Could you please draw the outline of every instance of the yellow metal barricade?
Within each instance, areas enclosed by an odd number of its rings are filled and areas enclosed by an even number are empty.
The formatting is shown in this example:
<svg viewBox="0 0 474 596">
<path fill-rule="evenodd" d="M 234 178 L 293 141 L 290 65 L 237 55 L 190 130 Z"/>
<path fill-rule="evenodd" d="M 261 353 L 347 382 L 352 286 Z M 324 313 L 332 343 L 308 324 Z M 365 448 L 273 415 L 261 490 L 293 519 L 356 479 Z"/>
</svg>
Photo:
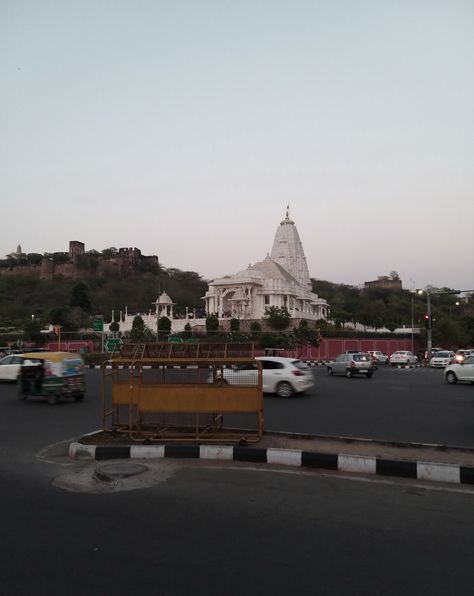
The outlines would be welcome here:
<svg viewBox="0 0 474 596">
<path fill-rule="evenodd" d="M 122 356 L 103 364 L 102 394 L 103 408 L 103 429 L 128 435 L 133 441 L 238 442 L 244 439 L 249 442 L 260 440 L 263 434 L 263 401 L 261 364 L 253 358 L 253 348 L 228 346 L 207 344 L 205 349 L 196 343 L 183 358 L 183 344 L 170 344 L 166 347 L 162 344 L 147 344 L 142 357 Z M 214 357 L 198 357 L 201 353 L 219 355 Z M 248 353 L 252 356 L 230 356 L 232 352 L 236 354 Z"/>
</svg>

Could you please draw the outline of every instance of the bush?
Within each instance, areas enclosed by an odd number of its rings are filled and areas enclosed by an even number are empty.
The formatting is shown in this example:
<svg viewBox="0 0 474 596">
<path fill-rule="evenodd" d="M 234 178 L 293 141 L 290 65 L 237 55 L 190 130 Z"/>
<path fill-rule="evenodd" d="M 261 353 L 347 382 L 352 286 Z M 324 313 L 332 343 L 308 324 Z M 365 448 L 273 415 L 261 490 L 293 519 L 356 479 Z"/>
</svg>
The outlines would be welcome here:
<svg viewBox="0 0 474 596">
<path fill-rule="evenodd" d="M 111 354 L 105 353 L 92 352 L 88 353 L 82 354 L 82 357 L 86 366 L 100 365 L 111 358 Z"/>
<path fill-rule="evenodd" d="M 230 331 L 232 332 L 236 332 L 240 331 L 240 320 L 235 318 L 231 318 L 230 321 Z"/>
</svg>

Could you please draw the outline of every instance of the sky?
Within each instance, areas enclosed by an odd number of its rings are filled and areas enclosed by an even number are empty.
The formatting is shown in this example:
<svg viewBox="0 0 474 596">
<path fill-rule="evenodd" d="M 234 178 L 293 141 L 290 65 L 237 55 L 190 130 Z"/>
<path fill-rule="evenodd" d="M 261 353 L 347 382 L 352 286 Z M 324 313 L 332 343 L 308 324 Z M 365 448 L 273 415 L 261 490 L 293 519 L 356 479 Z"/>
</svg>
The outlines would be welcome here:
<svg viewBox="0 0 474 596">
<path fill-rule="evenodd" d="M 0 259 L 20 245 L 25 253 L 67 251 L 70 239 L 84 242 L 87 250 L 130 246 L 158 256 L 162 266 L 197 272 L 209 280 L 243 270 L 271 252 L 275 233 L 288 204 L 302 241 L 311 277 L 354 286 L 397 270 L 406 289 L 430 286 L 474 290 L 474 2 L 470 0 L 238 0 L 68 0 L 0 0 Z"/>
</svg>

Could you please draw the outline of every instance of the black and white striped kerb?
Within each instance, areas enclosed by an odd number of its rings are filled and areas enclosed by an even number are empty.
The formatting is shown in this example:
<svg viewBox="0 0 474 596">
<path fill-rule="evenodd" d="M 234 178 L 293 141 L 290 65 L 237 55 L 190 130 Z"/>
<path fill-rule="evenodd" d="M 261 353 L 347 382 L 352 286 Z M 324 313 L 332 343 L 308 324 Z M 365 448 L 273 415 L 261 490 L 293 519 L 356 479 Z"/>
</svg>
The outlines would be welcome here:
<svg viewBox="0 0 474 596">
<path fill-rule="evenodd" d="M 116 446 L 85 445 L 80 443 L 71 443 L 69 450 L 69 457 L 76 459 L 104 460 L 109 459 L 142 459 L 183 458 L 275 464 L 352 473 L 358 473 L 462 484 L 474 484 L 474 467 L 434 462 L 399 460 L 376 457 L 342 454 L 335 454 L 287 449 L 263 448 L 244 446 L 188 445 L 150 445 Z"/>
</svg>

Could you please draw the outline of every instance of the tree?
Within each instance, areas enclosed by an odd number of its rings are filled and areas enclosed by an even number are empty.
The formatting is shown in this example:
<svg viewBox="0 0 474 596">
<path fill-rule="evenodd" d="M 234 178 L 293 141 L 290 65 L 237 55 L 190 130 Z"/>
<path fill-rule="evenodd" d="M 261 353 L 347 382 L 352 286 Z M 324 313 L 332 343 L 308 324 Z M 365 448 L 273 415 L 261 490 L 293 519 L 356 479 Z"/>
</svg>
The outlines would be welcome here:
<svg viewBox="0 0 474 596">
<path fill-rule="evenodd" d="M 91 313 L 92 309 L 92 304 L 91 299 L 90 288 L 86 282 L 80 281 L 72 288 L 70 304 L 73 306 L 77 306 L 86 312 Z"/>
<path fill-rule="evenodd" d="M 42 261 L 43 257 L 41 254 L 37 253 L 29 253 L 27 256 L 28 263 L 31 265 L 40 265 Z"/>
<path fill-rule="evenodd" d="M 40 344 L 44 343 L 45 338 L 41 331 L 41 326 L 39 321 L 35 318 L 27 322 L 24 328 L 24 337 L 32 341 L 36 344 Z"/>
<path fill-rule="evenodd" d="M 250 332 L 251 330 L 252 334 L 256 334 L 260 333 L 262 329 L 261 324 L 257 321 L 253 321 L 250 325 Z"/>
<path fill-rule="evenodd" d="M 118 251 L 116 247 L 111 247 L 104 249 L 101 253 L 104 258 L 107 259 L 113 258 L 116 254 L 117 256 Z"/>
<path fill-rule="evenodd" d="M 64 264 L 70 262 L 70 258 L 69 253 L 61 252 L 54 252 L 52 256 L 53 261 L 55 265 Z"/>
<path fill-rule="evenodd" d="M 240 320 L 235 318 L 231 318 L 230 321 L 230 331 L 232 332 L 236 332 L 240 331 Z"/>
<path fill-rule="evenodd" d="M 315 346 L 319 345 L 319 341 L 318 336 L 316 330 L 311 328 L 306 320 L 301 320 L 297 328 L 295 328 L 293 332 L 296 343 L 301 345 L 308 344 Z"/>
<path fill-rule="evenodd" d="M 48 318 L 50 323 L 54 325 L 68 326 L 68 319 L 70 308 L 68 307 L 55 307 L 50 309 Z"/>
<path fill-rule="evenodd" d="M 400 278 L 399 273 L 396 271 L 394 270 L 390 272 L 389 276 L 391 280 L 399 280 Z"/>
<path fill-rule="evenodd" d="M 134 317 L 132 324 L 132 329 L 130 335 L 130 339 L 133 341 L 142 341 L 145 337 L 145 326 L 143 318 L 139 315 Z"/>
<path fill-rule="evenodd" d="M 279 330 L 283 330 L 288 328 L 290 324 L 291 317 L 286 307 L 280 307 L 272 306 L 266 308 L 265 312 L 265 316 L 268 317 L 268 321 L 270 325 L 273 329 Z"/>
<path fill-rule="evenodd" d="M 119 323 L 116 321 L 112 321 L 109 326 L 109 330 L 113 333 L 117 333 L 119 331 L 120 327 Z"/>
<path fill-rule="evenodd" d="M 210 333 L 218 331 L 219 327 L 219 320 L 217 315 L 215 314 L 209 314 L 206 318 L 206 329 L 208 333 Z"/>
<path fill-rule="evenodd" d="M 158 323 L 158 330 L 160 333 L 169 334 L 171 331 L 172 322 L 171 321 L 168 317 L 164 316 L 163 316 L 159 318 Z"/>
</svg>

